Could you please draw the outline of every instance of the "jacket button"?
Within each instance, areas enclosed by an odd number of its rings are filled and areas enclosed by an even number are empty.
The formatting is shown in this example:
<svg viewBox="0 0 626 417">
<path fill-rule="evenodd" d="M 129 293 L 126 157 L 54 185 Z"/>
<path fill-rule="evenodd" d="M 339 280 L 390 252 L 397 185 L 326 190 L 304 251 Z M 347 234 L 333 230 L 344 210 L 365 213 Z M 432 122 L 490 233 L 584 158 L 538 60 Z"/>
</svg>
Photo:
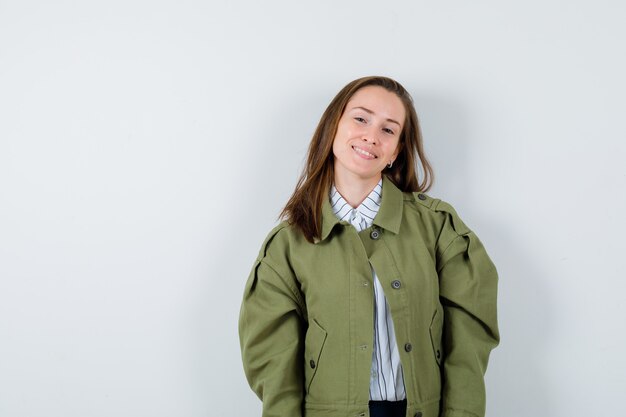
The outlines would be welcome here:
<svg viewBox="0 0 626 417">
<path fill-rule="evenodd" d="M 440 350 L 438 350 L 437 349 L 436 354 L 437 359 L 440 359 L 441 355 Z"/>
<path fill-rule="evenodd" d="M 411 352 L 412 350 L 412 345 L 410 343 L 406 343 L 404 346 L 405 351 L 407 352 Z"/>
<path fill-rule="evenodd" d="M 371 239 L 376 240 L 377 240 L 380 238 L 381 232 L 376 228 L 375 228 L 371 231 L 370 235 Z"/>
<path fill-rule="evenodd" d="M 401 281 L 399 280 L 393 280 L 391 284 L 392 288 L 397 289 L 399 289 L 401 286 Z"/>
<path fill-rule="evenodd" d="M 423 416 L 422 412 L 417 412 L 414 417 L 421 417 Z"/>
<path fill-rule="evenodd" d="M 418 198 L 421 200 L 426 200 L 427 198 L 427 196 L 423 194 L 419 193 L 421 194 L 418 194 Z"/>
<path fill-rule="evenodd" d="M 309 363 L 311 368 L 314 369 L 316 366 L 316 364 L 314 360 L 310 360 L 310 362 Z"/>
</svg>

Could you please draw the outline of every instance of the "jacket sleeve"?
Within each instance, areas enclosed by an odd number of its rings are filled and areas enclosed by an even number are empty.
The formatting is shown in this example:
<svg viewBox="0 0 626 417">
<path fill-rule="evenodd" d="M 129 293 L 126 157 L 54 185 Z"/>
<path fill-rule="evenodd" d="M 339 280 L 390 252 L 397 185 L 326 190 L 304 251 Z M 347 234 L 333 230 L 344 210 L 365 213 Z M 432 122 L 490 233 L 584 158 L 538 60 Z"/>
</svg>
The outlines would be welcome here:
<svg viewBox="0 0 626 417">
<path fill-rule="evenodd" d="M 441 417 L 483 417 L 485 413 L 486 397 L 484 379 L 490 351 L 499 344 L 499 333 L 497 325 L 497 287 L 498 275 L 495 267 L 478 237 L 464 224 L 450 205 L 440 201 L 436 209 L 444 213 L 445 219 L 438 243 L 438 260 L 437 264 L 440 290 L 440 300 L 444 310 L 443 339 L 444 358 L 443 365 L 442 409 Z"/>
<path fill-rule="evenodd" d="M 303 386 L 303 351 L 304 332 L 303 311 L 304 305 L 301 294 L 295 284 L 295 280 L 287 273 L 288 267 L 278 264 L 264 254 L 271 237 L 269 235 L 254 265 L 246 284 L 239 319 L 239 337 L 244 370 L 249 385 L 263 403 L 263 417 L 302 416 Z"/>
</svg>

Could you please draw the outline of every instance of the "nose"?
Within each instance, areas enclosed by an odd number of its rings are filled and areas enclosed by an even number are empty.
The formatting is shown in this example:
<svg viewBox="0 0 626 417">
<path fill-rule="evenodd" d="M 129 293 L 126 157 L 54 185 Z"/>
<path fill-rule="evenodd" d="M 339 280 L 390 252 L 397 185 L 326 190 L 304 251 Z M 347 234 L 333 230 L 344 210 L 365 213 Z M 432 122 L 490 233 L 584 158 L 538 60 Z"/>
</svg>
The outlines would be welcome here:
<svg viewBox="0 0 626 417">
<path fill-rule="evenodd" d="M 373 145 L 377 144 L 375 132 L 371 130 L 367 130 L 369 131 L 364 132 L 362 139 L 365 142 L 367 142 Z"/>
</svg>

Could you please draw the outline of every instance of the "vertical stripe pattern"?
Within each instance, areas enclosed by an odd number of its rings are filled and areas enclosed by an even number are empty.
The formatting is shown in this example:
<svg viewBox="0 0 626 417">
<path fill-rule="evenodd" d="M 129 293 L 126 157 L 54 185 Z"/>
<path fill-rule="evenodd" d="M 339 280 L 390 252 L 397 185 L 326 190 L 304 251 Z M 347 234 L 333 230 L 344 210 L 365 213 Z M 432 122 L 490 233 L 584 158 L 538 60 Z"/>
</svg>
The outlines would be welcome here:
<svg viewBox="0 0 626 417">
<path fill-rule="evenodd" d="M 370 263 L 374 284 L 374 297 L 375 301 L 373 339 L 373 350 L 370 379 L 370 399 L 378 401 L 398 401 L 406 398 L 403 373 L 390 310 L 382 287 L 374 269 Z M 375 187 L 361 204 L 356 208 L 351 207 L 333 185 L 330 192 L 331 205 L 335 214 L 339 219 L 348 221 L 359 232 L 371 226 L 380 206 L 382 199 L 382 178 Z"/>
</svg>

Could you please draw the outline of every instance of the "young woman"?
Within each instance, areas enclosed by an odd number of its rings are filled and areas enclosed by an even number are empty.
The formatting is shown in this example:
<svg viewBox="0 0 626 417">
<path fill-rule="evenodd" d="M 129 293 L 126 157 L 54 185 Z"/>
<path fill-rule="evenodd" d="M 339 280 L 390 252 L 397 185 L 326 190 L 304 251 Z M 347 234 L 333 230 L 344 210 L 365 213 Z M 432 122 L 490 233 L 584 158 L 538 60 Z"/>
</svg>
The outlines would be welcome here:
<svg viewBox="0 0 626 417">
<path fill-rule="evenodd" d="M 484 375 L 490 352 L 499 342 L 496 315 L 497 271 L 477 236 L 464 224 L 450 204 L 424 194 L 432 183 L 432 170 L 425 157 L 418 121 L 411 97 L 399 83 L 386 77 L 368 77 L 354 80 L 342 89 L 326 109 L 310 143 L 306 167 L 282 214 L 284 221 L 270 232 L 260 250 L 245 287 L 239 323 L 239 331 L 244 369 L 250 386 L 263 402 L 263 417 L 346 417 L 351 416 L 480 417 L 485 413 Z M 418 179 L 418 163 L 424 176 Z"/>
</svg>

